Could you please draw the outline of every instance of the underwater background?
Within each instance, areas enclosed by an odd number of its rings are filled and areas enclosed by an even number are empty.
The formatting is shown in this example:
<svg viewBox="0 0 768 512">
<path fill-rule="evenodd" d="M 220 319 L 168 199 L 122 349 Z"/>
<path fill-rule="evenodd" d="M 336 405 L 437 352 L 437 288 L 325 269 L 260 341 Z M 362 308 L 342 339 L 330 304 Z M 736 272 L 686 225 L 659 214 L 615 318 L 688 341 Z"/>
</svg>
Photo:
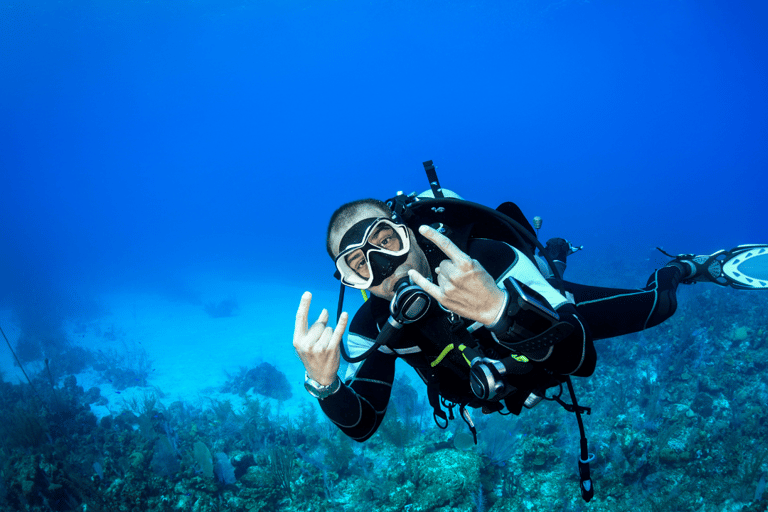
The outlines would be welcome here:
<svg viewBox="0 0 768 512">
<path fill-rule="evenodd" d="M 19 362 L 0 340 L 0 511 L 497 511 L 506 510 L 623 511 L 765 511 L 768 507 L 768 413 L 768 296 L 702 284 L 680 288 L 678 313 L 664 324 L 642 333 L 596 342 L 599 368 L 591 378 L 574 380 L 580 403 L 593 408 L 586 420 L 596 492 L 591 504 L 580 500 L 577 475 L 578 431 L 572 414 L 547 401 L 517 417 L 476 415 L 480 445 L 468 446 L 464 422 L 436 429 L 419 380 L 402 365 L 386 420 L 372 440 L 356 445 L 337 432 L 302 388 L 303 369 L 291 346 L 295 312 L 303 290 L 313 291 L 312 316 L 336 307 L 338 284 L 324 246 L 327 219 L 340 203 L 363 197 L 386 198 L 429 188 L 421 162 L 433 159 L 442 185 L 488 207 L 514 200 L 528 217 L 542 216 L 541 240 L 561 236 L 585 248 L 569 258 L 567 280 L 605 286 L 638 287 L 668 259 L 659 252 L 705 254 L 744 243 L 768 243 L 765 206 L 768 186 L 768 3 L 760 1 L 348 1 L 92 1 L 4 0 L 0 7 L 0 325 Z M 362 299 L 347 292 L 346 307 L 353 312 Z"/>
</svg>

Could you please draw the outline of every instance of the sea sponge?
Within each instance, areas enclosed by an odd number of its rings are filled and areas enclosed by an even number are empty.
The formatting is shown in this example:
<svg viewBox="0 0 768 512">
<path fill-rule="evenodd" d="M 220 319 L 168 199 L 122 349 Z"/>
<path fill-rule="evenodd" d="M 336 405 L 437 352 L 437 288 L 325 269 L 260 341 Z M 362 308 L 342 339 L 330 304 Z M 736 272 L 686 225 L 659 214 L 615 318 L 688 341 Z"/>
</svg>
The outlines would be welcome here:
<svg viewBox="0 0 768 512">
<path fill-rule="evenodd" d="M 274 366 L 268 363 L 264 362 L 247 372 L 240 386 L 240 392 L 244 393 L 251 389 L 260 394 L 281 401 L 292 398 L 291 386 L 285 374 Z"/>
<path fill-rule="evenodd" d="M 740 327 L 735 327 L 732 333 L 732 337 L 734 341 L 743 341 L 747 339 L 749 334 L 747 327 L 742 326 Z"/>
<path fill-rule="evenodd" d="M 145 460 L 145 456 L 142 452 L 134 451 L 128 458 L 131 466 L 135 468 L 139 468 L 143 466 Z"/>
</svg>

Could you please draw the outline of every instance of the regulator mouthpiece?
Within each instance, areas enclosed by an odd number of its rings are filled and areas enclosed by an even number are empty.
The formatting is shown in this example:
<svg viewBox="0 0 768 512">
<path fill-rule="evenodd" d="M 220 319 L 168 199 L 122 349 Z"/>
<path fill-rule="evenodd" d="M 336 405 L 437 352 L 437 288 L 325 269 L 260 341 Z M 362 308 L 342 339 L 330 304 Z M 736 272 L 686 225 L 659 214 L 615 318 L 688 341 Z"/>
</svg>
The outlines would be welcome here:
<svg viewBox="0 0 768 512">
<path fill-rule="evenodd" d="M 404 277 L 397 282 L 395 288 L 395 295 L 390 304 L 391 320 L 400 325 L 412 323 L 421 319 L 427 312 L 431 303 L 431 297 L 419 286 L 412 283 L 409 277 Z"/>
</svg>

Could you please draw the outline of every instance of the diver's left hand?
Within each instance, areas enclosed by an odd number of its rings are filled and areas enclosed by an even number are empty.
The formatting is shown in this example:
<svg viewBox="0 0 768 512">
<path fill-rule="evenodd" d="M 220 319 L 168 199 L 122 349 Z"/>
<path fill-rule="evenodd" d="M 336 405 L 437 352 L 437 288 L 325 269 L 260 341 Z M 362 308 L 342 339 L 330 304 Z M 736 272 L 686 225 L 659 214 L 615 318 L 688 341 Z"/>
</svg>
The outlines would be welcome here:
<svg viewBox="0 0 768 512">
<path fill-rule="evenodd" d="M 446 308 L 461 316 L 489 325 L 493 323 L 504 304 L 504 293 L 497 286 L 494 280 L 478 261 L 471 258 L 457 247 L 452 241 L 431 227 L 423 225 L 418 229 L 422 235 L 436 245 L 449 258 L 442 261 L 436 271 L 436 285 L 413 269 L 407 271 L 413 283 L 422 288 Z"/>
</svg>

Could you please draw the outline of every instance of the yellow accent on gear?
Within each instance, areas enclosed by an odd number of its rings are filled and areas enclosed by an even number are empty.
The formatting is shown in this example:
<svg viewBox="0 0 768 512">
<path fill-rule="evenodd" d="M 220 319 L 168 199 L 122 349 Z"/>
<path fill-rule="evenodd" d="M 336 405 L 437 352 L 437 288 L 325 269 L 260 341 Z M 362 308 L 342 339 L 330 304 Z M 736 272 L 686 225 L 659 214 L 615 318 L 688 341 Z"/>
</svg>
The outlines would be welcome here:
<svg viewBox="0 0 768 512">
<path fill-rule="evenodd" d="M 469 359 L 464 354 L 464 349 L 467 347 L 463 344 L 462 344 L 458 347 L 460 351 L 462 356 L 467 364 L 471 367 L 471 363 Z"/>
<path fill-rule="evenodd" d="M 441 363 L 441 362 L 447 355 L 450 351 L 457 347 L 461 354 L 468 366 L 472 366 L 470 360 L 465 356 L 463 351 L 467 347 L 463 344 L 462 344 L 455 348 L 454 344 L 448 344 L 433 362 L 431 362 L 431 366 L 434 367 Z"/>
<path fill-rule="evenodd" d="M 431 363 L 431 366 L 434 367 L 439 364 L 450 351 L 454 348 L 454 344 L 448 344 L 450 345 L 446 346 L 436 359 Z"/>
</svg>

